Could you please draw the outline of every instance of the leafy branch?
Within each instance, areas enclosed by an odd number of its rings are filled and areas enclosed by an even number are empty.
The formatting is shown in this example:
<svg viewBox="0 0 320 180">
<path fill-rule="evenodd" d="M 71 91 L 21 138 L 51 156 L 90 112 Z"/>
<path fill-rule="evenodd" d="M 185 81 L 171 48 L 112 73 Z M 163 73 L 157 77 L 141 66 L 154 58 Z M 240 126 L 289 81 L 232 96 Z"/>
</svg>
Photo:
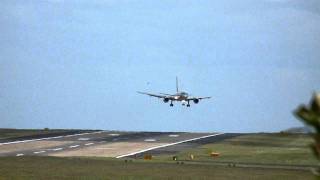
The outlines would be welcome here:
<svg viewBox="0 0 320 180">
<path fill-rule="evenodd" d="M 311 145 L 313 152 L 319 161 L 320 159 L 320 94 L 314 93 L 314 94 L 309 104 L 310 105 L 300 105 L 296 111 L 294 112 L 296 116 L 300 118 L 304 123 L 314 128 L 315 132 L 316 133 L 312 133 L 312 137 L 313 137 L 315 142 Z M 318 169 L 316 173 L 319 179 L 320 177 L 320 170 Z"/>
</svg>

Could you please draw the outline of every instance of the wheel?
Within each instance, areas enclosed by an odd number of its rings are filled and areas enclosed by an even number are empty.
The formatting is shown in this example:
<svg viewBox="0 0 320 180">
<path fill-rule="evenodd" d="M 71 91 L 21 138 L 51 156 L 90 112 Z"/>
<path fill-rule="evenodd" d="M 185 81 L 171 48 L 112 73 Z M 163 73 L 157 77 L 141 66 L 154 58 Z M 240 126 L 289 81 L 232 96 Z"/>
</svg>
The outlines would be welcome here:
<svg viewBox="0 0 320 180">
<path fill-rule="evenodd" d="M 174 104 L 170 104 L 171 108 L 173 105 Z"/>
<path fill-rule="evenodd" d="M 187 104 L 187 107 L 190 107 L 190 104 Z"/>
</svg>

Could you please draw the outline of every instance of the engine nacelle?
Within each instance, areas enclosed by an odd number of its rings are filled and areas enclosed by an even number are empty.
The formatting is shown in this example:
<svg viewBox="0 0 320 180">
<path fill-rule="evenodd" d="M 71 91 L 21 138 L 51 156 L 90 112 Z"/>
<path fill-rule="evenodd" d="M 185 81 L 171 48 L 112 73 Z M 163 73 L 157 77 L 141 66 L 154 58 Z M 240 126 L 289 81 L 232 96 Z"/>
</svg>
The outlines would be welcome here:
<svg viewBox="0 0 320 180">
<path fill-rule="evenodd" d="M 163 99 L 164 103 L 167 103 L 169 100 L 169 98 L 165 98 Z"/>
<path fill-rule="evenodd" d="M 196 104 L 199 103 L 199 99 L 195 99 L 192 101 Z"/>
</svg>

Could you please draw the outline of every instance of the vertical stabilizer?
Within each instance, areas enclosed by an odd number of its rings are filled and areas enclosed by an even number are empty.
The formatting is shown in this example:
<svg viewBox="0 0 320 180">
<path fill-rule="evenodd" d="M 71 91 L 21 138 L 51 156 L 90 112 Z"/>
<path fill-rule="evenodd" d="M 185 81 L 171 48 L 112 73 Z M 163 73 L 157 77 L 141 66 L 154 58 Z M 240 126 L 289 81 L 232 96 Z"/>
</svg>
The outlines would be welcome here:
<svg viewBox="0 0 320 180">
<path fill-rule="evenodd" d="M 176 92 L 178 93 L 179 92 L 178 83 L 178 77 L 176 77 Z"/>
</svg>

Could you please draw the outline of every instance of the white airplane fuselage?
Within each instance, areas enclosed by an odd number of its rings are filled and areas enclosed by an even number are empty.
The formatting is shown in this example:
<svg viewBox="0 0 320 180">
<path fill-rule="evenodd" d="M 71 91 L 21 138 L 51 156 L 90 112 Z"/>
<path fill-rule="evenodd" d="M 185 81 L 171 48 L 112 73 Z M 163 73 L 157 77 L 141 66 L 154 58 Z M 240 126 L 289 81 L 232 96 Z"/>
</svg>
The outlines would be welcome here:
<svg viewBox="0 0 320 180">
<path fill-rule="evenodd" d="M 173 94 L 173 98 L 177 101 L 181 101 L 183 105 L 184 104 L 187 102 L 188 98 L 188 94 L 184 92 L 180 92 L 178 93 L 174 95 Z"/>
</svg>

